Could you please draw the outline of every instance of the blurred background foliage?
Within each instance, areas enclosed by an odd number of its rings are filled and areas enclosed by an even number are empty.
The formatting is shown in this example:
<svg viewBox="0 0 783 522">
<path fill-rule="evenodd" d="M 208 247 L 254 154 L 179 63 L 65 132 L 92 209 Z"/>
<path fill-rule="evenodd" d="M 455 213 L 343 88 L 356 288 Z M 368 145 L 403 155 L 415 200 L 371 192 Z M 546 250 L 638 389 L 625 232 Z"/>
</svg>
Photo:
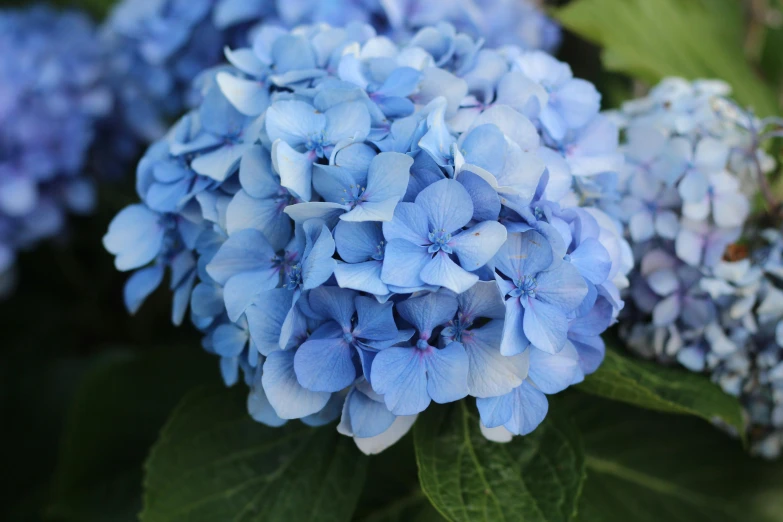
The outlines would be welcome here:
<svg viewBox="0 0 783 522">
<path fill-rule="evenodd" d="M 123 274 L 117 272 L 100 242 L 112 215 L 135 199 L 131 172 L 126 179 L 102 186 L 98 215 L 74 219 L 68 235 L 21 256 L 18 288 L 12 298 L 0 303 L 0 406 L 2 410 L 4 487 L 0 491 L 0 521 L 136 521 L 141 510 L 145 458 L 155 442 L 176 404 L 194 387 L 220 386 L 217 363 L 199 349 L 200 339 L 190 327 L 174 328 L 170 322 L 170 298 L 165 288 L 157 291 L 134 318 L 127 315 L 122 303 Z M 748 457 L 740 444 L 697 417 L 723 416 L 730 424 L 737 413 L 713 394 L 711 384 L 702 378 L 690 395 L 666 390 L 666 382 L 694 377 L 674 368 L 661 377 L 613 353 L 611 362 L 582 389 L 557 398 L 552 410 L 562 409 L 580 433 L 579 515 L 561 518 L 590 522 L 669 520 L 673 522 L 783 520 L 783 463 L 767 463 Z M 602 92 L 606 109 L 618 106 L 666 76 L 677 75 L 692 79 L 718 77 L 730 82 L 738 100 L 762 116 L 780 115 L 783 102 L 783 4 L 778 0 L 563 0 L 548 3 L 552 13 L 568 30 L 558 58 L 570 63 L 576 75 L 593 81 Z M 412 434 L 382 455 L 368 459 L 366 487 L 355 492 L 355 522 L 436 522 L 442 519 L 418 484 Z M 98 20 L 108 12 L 113 0 L 55 0 L 56 5 L 86 9 Z M 264 437 L 264 428 L 248 421 L 246 437 Z M 153 510 L 146 510 L 143 520 L 175 520 Z M 241 393 L 226 392 L 226 405 L 241 403 Z M 415 436 L 427 438 L 431 421 L 424 421 Z M 602 383 L 626 382 L 628 389 L 607 389 Z M 0 1 L 1 6 L 30 4 L 26 1 Z M 428 434 L 437 439 L 449 435 L 439 431 Z M 451 438 L 452 443 L 463 445 L 471 441 Z M 154 453 L 165 461 L 164 449 Z M 622 404 L 596 395 L 632 403 Z M 266 520 L 278 520 L 273 512 Z"/>
</svg>

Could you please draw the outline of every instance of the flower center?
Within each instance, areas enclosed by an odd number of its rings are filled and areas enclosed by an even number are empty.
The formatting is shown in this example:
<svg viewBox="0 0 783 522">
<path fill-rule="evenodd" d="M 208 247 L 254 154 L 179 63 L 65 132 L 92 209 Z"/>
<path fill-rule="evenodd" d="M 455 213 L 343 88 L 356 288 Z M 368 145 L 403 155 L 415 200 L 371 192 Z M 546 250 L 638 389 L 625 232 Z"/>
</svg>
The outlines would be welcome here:
<svg viewBox="0 0 783 522">
<path fill-rule="evenodd" d="M 379 261 L 381 261 L 384 259 L 385 247 L 385 241 L 381 240 L 377 246 L 376 247 L 376 252 L 372 255 L 372 259 Z"/>
<path fill-rule="evenodd" d="M 326 157 L 325 147 L 329 144 L 325 143 L 325 139 L 323 133 L 319 133 L 315 134 L 308 135 L 308 140 L 305 145 L 307 149 L 314 152 L 319 157 Z"/>
<path fill-rule="evenodd" d="M 516 288 L 509 294 L 513 297 L 525 297 L 532 298 L 536 296 L 537 281 L 535 277 L 529 276 L 522 276 L 521 278 L 514 281 Z"/>
<path fill-rule="evenodd" d="M 355 185 L 349 185 L 350 193 L 345 188 L 344 191 L 346 196 L 342 198 L 342 202 L 347 205 L 351 208 L 353 208 L 364 201 L 363 197 L 367 187 L 363 187 L 357 184 Z"/>
<path fill-rule="evenodd" d="M 441 332 L 441 336 L 445 337 L 450 341 L 462 342 L 464 338 L 470 335 L 469 329 L 473 323 L 470 317 L 467 317 L 460 311 L 455 319 L 449 321 L 448 326 Z"/>
<path fill-rule="evenodd" d="M 302 278 L 301 265 L 297 263 L 298 264 L 291 265 L 287 272 L 288 279 L 285 285 L 285 288 L 292 291 L 297 289 L 302 283 Z"/>
<path fill-rule="evenodd" d="M 425 350 L 429 349 L 430 346 L 427 341 L 423 339 L 419 339 L 416 344 L 416 348 L 420 349 L 421 350 Z"/>
<path fill-rule="evenodd" d="M 430 232 L 428 237 L 431 242 L 428 252 L 435 253 L 441 250 L 446 253 L 451 254 L 453 249 L 448 244 L 452 237 L 451 233 L 446 232 L 443 228 L 439 230 Z"/>
<path fill-rule="evenodd" d="M 352 344 L 354 341 L 354 337 L 352 333 L 353 332 L 348 331 L 343 333 L 343 337 L 344 341 L 348 344 Z"/>
</svg>

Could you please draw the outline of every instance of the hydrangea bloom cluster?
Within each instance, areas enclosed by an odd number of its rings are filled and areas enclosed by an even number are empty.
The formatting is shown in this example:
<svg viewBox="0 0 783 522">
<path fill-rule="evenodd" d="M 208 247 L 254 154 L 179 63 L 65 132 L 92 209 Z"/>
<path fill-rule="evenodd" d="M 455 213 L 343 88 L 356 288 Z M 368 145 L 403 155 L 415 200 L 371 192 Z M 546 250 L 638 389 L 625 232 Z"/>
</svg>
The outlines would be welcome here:
<svg viewBox="0 0 783 522">
<path fill-rule="evenodd" d="M 67 212 L 83 213 L 91 210 L 94 202 L 93 186 L 82 174 L 89 148 L 93 140 L 95 121 L 110 110 L 112 101 L 109 90 L 102 83 L 102 56 L 94 28 L 86 17 L 75 12 L 59 12 L 40 7 L 26 10 L 0 10 L 0 106 L 0 292 L 11 289 L 13 263 L 18 250 L 30 247 L 41 239 L 56 235 L 62 229 Z"/>
<path fill-rule="evenodd" d="M 337 27 L 350 23 L 373 23 L 383 33 L 394 34 L 396 38 L 410 38 L 414 29 L 443 20 L 452 22 L 461 30 L 487 38 L 493 45 L 514 44 L 527 49 L 553 50 L 560 41 L 560 28 L 533 4 L 523 0 L 495 0 L 479 3 L 472 0 L 454 0 L 434 2 L 417 0 L 124 0 L 115 7 L 104 28 L 106 45 L 112 49 L 111 74 L 119 104 L 116 121 L 106 125 L 107 147 L 116 165 L 116 157 L 132 157 L 137 143 L 148 143 L 161 137 L 168 126 L 168 119 L 180 115 L 184 108 L 198 103 L 200 89 L 191 89 L 191 82 L 202 71 L 220 63 L 224 46 L 236 47 L 246 45 L 253 26 L 261 21 L 287 27 L 308 23 L 328 23 Z M 205 75 L 202 81 L 209 83 L 212 75 Z"/>
<path fill-rule="evenodd" d="M 757 189 L 758 172 L 771 170 L 774 162 L 757 146 L 764 124 L 726 99 L 730 88 L 722 82 L 669 79 L 654 88 L 648 97 L 625 105 L 619 117 L 624 121 L 626 140 L 624 147 L 627 161 L 621 181 L 625 193 L 619 208 L 637 261 L 631 278 L 629 314 L 620 331 L 632 347 L 642 355 L 666 362 L 675 361 L 696 372 L 707 372 L 728 393 L 741 397 L 748 410 L 753 429 L 755 451 L 769 456 L 779 454 L 783 433 L 783 397 L 783 267 L 781 253 L 783 246 L 779 232 L 761 231 L 749 221 L 750 198 Z"/>
<path fill-rule="evenodd" d="M 485 435 L 499 441 L 531 432 L 547 416 L 547 396 L 580 381 L 600 365 L 605 350 L 600 334 L 612 323 L 622 305 L 618 288 L 624 286 L 632 257 L 619 225 L 598 207 L 616 199 L 617 172 L 622 164 L 617 127 L 599 113 L 599 96 L 591 83 L 573 78 L 569 67 L 544 53 L 509 47 L 493 51 L 446 25 L 424 28 L 402 47 L 365 25 L 337 28 L 321 25 L 286 31 L 268 25 L 259 31 L 251 47 L 226 51 L 232 66 L 221 71 L 199 107 L 182 118 L 162 141 L 153 144 L 138 166 L 137 187 L 142 203 L 125 208 L 113 221 L 103 241 L 120 270 L 134 271 L 125 288 L 126 305 L 134 312 L 169 271 L 174 298 L 173 319 L 179 324 L 189 308 L 192 321 L 204 334 L 204 347 L 220 357 L 223 379 L 231 386 L 243 376 L 250 388 L 247 408 L 256 420 L 276 427 L 292 418 L 319 425 L 340 417 L 339 431 L 354 438 L 364 452 L 378 452 L 401 437 L 427 405 L 475 397 Z"/>
</svg>

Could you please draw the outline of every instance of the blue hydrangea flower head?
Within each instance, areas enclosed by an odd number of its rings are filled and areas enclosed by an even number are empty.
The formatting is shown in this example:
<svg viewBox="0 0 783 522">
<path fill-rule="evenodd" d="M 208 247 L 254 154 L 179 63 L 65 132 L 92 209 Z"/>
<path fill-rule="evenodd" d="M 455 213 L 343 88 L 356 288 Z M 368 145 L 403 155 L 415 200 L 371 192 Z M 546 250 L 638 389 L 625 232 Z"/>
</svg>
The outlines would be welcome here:
<svg viewBox="0 0 783 522">
<path fill-rule="evenodd" d="M 112 108 L 112 96 L 104 82 L 104 54 L 100 47 L 95 28 L 86 15 L 75 11 L 57 12 L 42 6 L 24 10 L 0 9 L 0 47 L 4 50 L 0 63 L 0 208 L 0 286 L 10 291 L 14 261 L 18 250 L 32 247 L 41 240 L 58 234 L 64 229 L 67 213 L 84 214 L 92 210 L 95 198 L 93 183 L 84 174 L 98 123 Z"/>
<path fill-rule="evenodd" d="M 119 213 L 104 240 L 119 269 L 135 271 L 125 290 L 132 312 L 169 272 L 175 294 L 175 319 L 181 318 L 189 299 L 191 321 L 204 335 L 204 348 L 219 357 L 222 376 L 229 386 L 243 379 L 249 387 L 248 410 L 254 419 L 274 427 L 297 418 L 312 426 L 339 419 L 338 432 L 353 438 L 362 452 L 378 453 L 403 436 L 429 404 L 476 398 L 484 434 L 496 441 L 531 432 L 546 416 L 549 394 L 558 393 L 598 369 L 605 351 L 600 335 L 613 323 L 623 305 L 618 292 L 627 285 L 630 249 L 622 237 L 620 222 L 603 210 L 617 205 L 619 171 L 618 130 L 611 120 L 599 114 L 593 89 L 574 89 L 574 118 L 568 104 L 556 105 L 570 125 L 559 139 L 548 131 L 542 115 L 554 96 L 541 79 L 523 72 L 529 54 L 515 47 L 497 51 L 445 24 L 425 28 L 405 46 L 356 24 L 347 27 L 301 26 L 289 32 L 269 25 L 257 30 L 251 46 L 227 51 L 228 61 L 198 105 L 147 151 L 136 172 L 140 202 Z"/>
<path fill-rule="evenodd" d="M 432 55 L 439 66 L 456 67 L 481 49 L 473 39 L 481 37 L 491 46 L 510 45 L 553 52 L 560 42 L 560 28 L 534 4 L 525 0 L 460 1 L 428 2 L 420 0 L 276 0 L 272 1 L 216 0 L 123 0 L 115 6 L 103 28 L 103 45 L 110 50 L 109 77 L 113 80 L 112 89 L 119 102 L 116 110 L 102 131 L 102 149 L 107 151 L 100 167 L 107 172 L 117 170 L 118 159 L 132 159 L 138 146 L 159 139 L 165 132 L 168 120 L 200 101 L 203 92 L 216 81 L 236 109 L 247 116 L 256 116 L 265 110 L 269 95 L 266 83 L 271 79 L 278 85 L 316 74 L 327 57 L 311 55 L 299 36 L 289 35 L 278 41 L 284 27 L 292 28 L 302 24 L 325 23 L 360 31 L 361 24 L 373 22 L 380 33 L 402 40 L 411 40 Z M 419 70 L 403 68 L 380 83 L 373 75 L 364 76 L 366 94 L 389 116 L 403 116 L 413 112 L 408 96 L 418 80 Z M 226 73 L 221 65 L 224 53 L 229 62 L 245 74 L 241 76 Z M 253 53 L 229 50 L 253 43 Z M 296 149 L 308 146 L 306 138 L 303 144 L 284 143 Z M 369 52 L 384 52 L 389 46 L 382 44 Z M 356 65 L 344 60 L 342 67 L 347 71 Z M 427 26 L 441 21 L 451 22 L 435 28 Z M 335 48 L 323 48 L 322 52 L 334 55 Z M 309 144 L 317 151 L 320 143 L 316 140 Z M 318 125 L 316 116 L 308 125 Z M 293 59 L 298 63 L 278 63 Z"/>
<path fill-rule="evenodd" d="M 730 102 L 728 85 L 714 81 L 689 82 L 671 77 L 654 88 L 647 97 L 627 103 L 616 116 L 625 128 L 627 163 L 621 174 L 622 199 L 619 213 L 634 251 L 635 267 L 631 277 L 627 315 L 620 332 L 632 348 L 647 357 L 666 362 L 676 362 L 693 371 L 707 373 L 728 393 L 739 397 L 748 410 L 754 451 L 770 457 L 779 454 L 783 441 L 781 396 L 775 376 L 783 354 L 779 333 L 783 309 L 780 272 L 780 232 L 759 230 L 749 221 L 750 201 L 758 190 L 757 180 L 774 167 L 774 161 L 761 150 L 766 122 Z"/>
</svg>

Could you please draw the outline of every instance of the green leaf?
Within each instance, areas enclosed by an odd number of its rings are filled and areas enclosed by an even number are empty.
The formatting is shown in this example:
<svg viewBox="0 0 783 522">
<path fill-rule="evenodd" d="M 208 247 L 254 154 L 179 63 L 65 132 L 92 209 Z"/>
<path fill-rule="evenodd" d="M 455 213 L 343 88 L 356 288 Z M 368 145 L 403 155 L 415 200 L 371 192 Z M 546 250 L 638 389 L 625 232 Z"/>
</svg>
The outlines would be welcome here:
<svg viewBox="0 0 783 522">
<path fill-rule="evenodd" d="M 298 422 L 290 422 L 282 428 L 269 428 L 252 420 L 246 410 L 247 389 L 200 389 L 189 394 L 173 413 L 151 453 L 146 466 L 144 509 L 141 522 L 216 521 L 257 522 L 343 522 L 351 519 L 364 482 L 367 458 L 359 453 L 352 439 L 339 435 L 333 425 L 315 429 Z"/>
<path fill-rule="evenodd" d="M 564 397 L 557 397 L 551 408 L 568 413 L 582 433 L 586 455 L 587 479 L 580 501 L 577 522 L 766 522 L 781 519 L 779 510 L 774 516 L 783 487 L 783 474 L 780 464 L 769 463 L 749 456 L 743 450 L 739 442 L 716 428 L 694 418 L 659 413 L 576 393 L 569 393 Z"/>
<path fill-rule="evenodd" d="M 144 460 L 168 416 L 187 391 L 204 383 L 217 382 L 218 377 L 213 358 L 194 347 L 181 348 L 164 348 L 142 354 L 116 351 L 107 353 L 94 363 L 78 387 L 70 408 L 55 475 L 53 493 L 48 512 L 59 519 L 80 521 L 135 521 L 141 508 L 142 469 Z"/>
<path fill-rule="evenodd" d="M 396 443 L 379 454 L 370 457 L 366 482 L 354 518 L 354 522 L 443 522 L 445 521 L 431 504 L 419 486 L 416 461 L 411 432 Z"/>
<path fill-rule="evenodd" d="M 659 364 L 643 361 L 627 356 L 623 356 L 612 350 L 607 350 L 606 357 L 602 365 L 597 372 L 587 377 L 584 382 L 577 387 L 580 391 L 649 409 L 665 412 L 698 416 L 709 421 L 719 419 L 744 434 L 745 429 L 741 405 L 737 399 L 727 394 L 704 375 L 693 373 L 680 368 L 666 367 Z"/>
<path fill-rule="evenodd" d="M 462 401 L 449 407 L 433 408 L 419 418 L 414 428 L 414 438 L 421 485 L 428 498 L 447 520 L 454 522 L 518 522 L 568 522 L 574 513 L 584 479 L 584 460 L 582 444 L 579 434 L 567 420 L 551 413 L 543 424 L 529 436 L 516 438 L 506 445 L 489 441 L 481 434 L 477 415 Z"/>
<path fill-rule="evenodd" d="M 581 36 L 602 46 L 604 65 L 611 70 L 623 72 L 652 83 L 668 76 L 681 76 L 689 79 L 717 78 L 732 84 L 735 96 L 740 103 L 753 106 L 760 116 L 776 114 L 779 110 L 775 94 L 757 75 L 743 54 L 744 20 L 741 3 L 736 0 L 576 0 L 554 13 L 563 25 Z"/>
<path fill-rule="evenodd" d="M 69 403 L 76 387 L 87 366 L 82 358 L 52 354 L 41 355 L 42 346 L 26 346 L 27 350 L 17 352 L 4 343 L 3 352 L 0 356 L 0 408 L 3 425 L 2 431 L 3 443 L 0 449 L 0 459 L 8 477 L 0 491 L 0 520 L 11 522 L 39 520 L 47 500 L 60 442 L 60 435 L 65 424 Z"/>
</svg>

